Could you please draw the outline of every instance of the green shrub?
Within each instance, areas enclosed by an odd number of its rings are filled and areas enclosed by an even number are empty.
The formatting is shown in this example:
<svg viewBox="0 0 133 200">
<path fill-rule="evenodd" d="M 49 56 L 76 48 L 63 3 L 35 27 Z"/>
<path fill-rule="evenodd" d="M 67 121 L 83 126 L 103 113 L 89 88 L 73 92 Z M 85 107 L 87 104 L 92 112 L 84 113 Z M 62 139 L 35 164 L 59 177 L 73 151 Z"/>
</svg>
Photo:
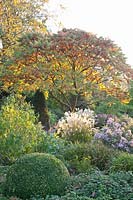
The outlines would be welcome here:
<svg viewBox="0 0 133 200">
<path fill-rule="evenodd" d="M 0 200 L 10 200 L 8 198 L 1 196 L 0 195 Z"/>
<path fill-rule="evenodd" d="M 72 143 L 68 145 L 63 149 L 62 148 L 56 156 L 62 160 L 69 170 L 71 174 L 72 172 L 73 174 L 77 173 L 87 172 L 90 171 L 92 169 L 91 162 L 91 158 L 89 154 L 88 148 L 88 144 L 82 143 L 76 143 L 74 144 Z"/>
<path fill-rule="evenodd" d="M 113 177 L 113 175 L 104 175 L 103 173 L 99 172 L 94 172 L 96 173 L 88 174 L 81 174 L 77 176 L 73 177 L 73 179 L 71 182 L 70 187 L 67 191 L 67 193 L 73 192 L 78 196 L 84 196 L 98 200 L 129 200 L 133 199 L 133 187 L 129 184 L 126 181 L 126 180 L 117 179 L 118 175 L 118 173 L 115 177 L 115 173 Z"/>
<path fill-rule="evenodd" d="M 109 176 L 113 178 L 113 180 L 118 181 L 120 182 L 121 180 L 127 182 L 133 189 L 133 172 L 129 171 L 127 172 L 123 171 L 119 171 L 117 172 L 109 174 L 111 175 Z"/>
<path fill-rule="evenodd" d="M 92 170 L 91 161 L 90 157 L 88 156 L 89 157 L 84 157 L 80 160 L 77 156 L 75 159 L 68 161 L 68 167 L 71 173 L 84 173 L 88 172 Z"/>
<path fill-rule="evenodd" d="M 0 198 L 3 193 L 4 191 L 4 183 L 2 182 L 0 182 Z M 0 179 L 1 179 L 1 178 L 0 177 Z"/>
<path fill-rule="evenodd" d="M 0 175 L 5 175 L 9 169 L 9 166 L 0 166 Z"/>
<path fill-rule="evenodd" d="M 113 159 L 111 167 L 111 171 L 132 171 L 133 173 L 133 154 L 123 153 L 122 152 L 119 156 L 114 159 Z"/>
<path fill-rule="evenodd" d="M 51 195 L 53 196 L 47 196 L 45 200 L 94 200 L 91 198 L 89 198 L 85 196 L 79 196 L 75 194 L 77 193 L 72 193 L 74 192 L 70 193 L 69 193 L 64 196 L 58 197 L 60 196 Z"/>
<path fill-rule="evenodd" d="M 26 199 L 32 196 L 40 195 L 40 196 L 44 197 L 49 194 L 60 194 L 63 192 L 67 182 L 69 178 L 69 174 L 66 168 L 62 162 L 54 156 L 49 154 L 39 153 L 32 153 L 34 154 L 29 154 L 24 156 L 18 160 L 15 164 L 12 165 L 7 175 L 7 179 L 5 189 L 5 194 L 11 196 L 15 196 Z"/>
<path fill-rule="evenodd" d="M 49 153 L 54 155 L 58 153 L 60 150 L 61 152 L 61 148 L 63 150 L 68 143 L 69 142 L 67 142 L 64 140 L 60 138 L 55 136 L 56 135 L 50 135 L 46 133 L 43 133 L 43 136 L 35 148 L 35 151 L 42 153 Z"/>
<path fill-rule="evenodd" d="M 102 143 L 102 142 L 94 142 L 90 143 L 82 143 L 70 144 L 65 147 L 59 151 L 59 155 L 57 155 L 66 165 L 71 173 L 78 173 L 90 171 L 93 165 L 94 168 L 98 168 L 101 170 L 107 170 L 110 168 L 110 164 L 112 160 L 118 153 L 116 150 L 109 148 Z"/>
<path fill-rule="evenodd" d="M 49 113 L 50 123 L 51 126 L 54 126 L 57 122 L 58 121 L 58 117 L 54 112 L 50 111 L 47 113 Z"/>
<path fill-rule="evenodd" d="M 4 187 L 6 179 L 6 175 L 9 169 L 9 166 L 0 166 L 0 194 L 2 194 L 4 191 Z M 1 196 L 2 195 L 0 195 L 0 196 Z"/>
<path fill-rule="evenodd" d="M 133 198 L 133 173 L 131 172 L 121 172 L 113 173 L 108 175 L 104 175 L 104 174 L 97 171 L 98 172 L 96 172 L 92 174 L 80 174 L 71 178 L 70 185 L 66 191 L 66 194 L 62 196 L 54 195 L 48 195 L 45 200 L 94 200 L 92 199 L 99 200 L 132 200 Z M 45 199 L 39 198 L 34 198 L 31 200 L 43 200 Z"/>
<path fill-rule="evenodd" d="M 69 193 L 64 196 L 58 197 L 60 196 L 55 196 L 47 197 L 46 200 L 95 200 L 93 199 L 95 198 L 91 198 L 86 196 L 80 196 L 72 192 L 73 193 Z M 111 198 L 110 195 L 106 194 L 105 196 L 103 193 L 103 196 L 96 198 L 94 199 L 96 200 L 113 200 L 112 196 Z M 123 200 L 121 199 L 116 199 L 119 200 Z"/>
<path fill-rule="evenodd" d="M 102 143 L 103 142 L 97 141 L 93 143 L 93 141 L 88 147 L 88 153 L 91 158 L 91 164 L 101 170 L 105 170 L 109 169 L 110 165 L 110 164 L 112 160 L 118 153 L 119 152 L 115 150 L 111 148 L 110 148 Z"/>
<path fill-rule="evenodd" d="M 41 128 L 40 124 L 38 123 L 34 113 L 29 103 L 25 102 L 25 100 L 23 96 L 15 94 L 17 95 L 12 95 L 8 97 L 4 103 L 1 108 L 0 117 L 0 155 L 2 162 L 11 160 L 12 161 L 23 154 L 32 152 L 34 146 L 36 145 L 40 138 Z"/>
</svg>

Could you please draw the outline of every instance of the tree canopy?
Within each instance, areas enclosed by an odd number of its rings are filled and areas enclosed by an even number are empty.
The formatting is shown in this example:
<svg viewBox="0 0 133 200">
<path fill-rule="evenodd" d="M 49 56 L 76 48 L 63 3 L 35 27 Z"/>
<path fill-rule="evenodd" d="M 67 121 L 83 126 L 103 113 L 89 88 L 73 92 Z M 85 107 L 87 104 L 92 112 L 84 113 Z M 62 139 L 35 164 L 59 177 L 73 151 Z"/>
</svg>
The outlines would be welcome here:
<svg viewBox="0 0 133 200">
<path fill-rule="evenodd" d="M 1 0 L 0 3 L 0 36 L 2 39 L 3 46 L 3 50 L 2 53 L 6 56 L 12 56 L 13 52 L 13 50 L 17 42 L 18 37 L 23 33 L 28 31 L 32 32 L 31 31 L 35 30 L 39 32 L 46 32 L 45 22 L 48 18 L 48 14 L 46 10 L 44 4 L 49 0 L 37 0 L 39 1 L 33 0 Z"/>
<path fill-rule="evenodd" d="M 120 48 L 111 40 L 102 37 L 98 37 L 91 33 L 76 29 L 64 29 L 56 34 L 45 34 L 32 32 L 32 33 L 25 34 L 19 38 L 16 50 L 12 60 L 8 61 L 6 68 L 4 66 L 4 75 L 2 75 L 2 88 L 15 88 L 21 91 L 26 90 L 33 90 L 35 91 L 40 88 L 48 90 L 54 98 L 67 107 L 72 110 L 76 105 L 78 101 L 78 98 L 86 96 L 90 100 L 90 104 L 93 97 L 96 99 L 98 91 L 100 91 L 102 95 L 111 95 L 126 103 L 129 103 L 128 90 L 128 83 L 132 75 L 132 70 L 128 64 L 126 64 L 126 59 Z M 74 102 L 71 106 L 71 100 L 70 96 L 74 97 Z"/>
<path fill-rule="evenodd" d="M 50 36 L 50 43 L 45 51 L 45 55 L 49 58 L 49 62 L 52 63 L 52 72 L 54 69 L 55 73 L 52 74 L 51 79 L 52 84 L 51 88 L 53 88 L 52 93 L 57 99 L 61 93 L 64 97 L 65 95 L 64 101 L 69 101 L 67 97 L 67 92 L 70 94 L 72 91 L 75 95 L 75 103 L 79 95 L 88 95 L 92 98 L 96 94 L 96 90 L 99 90 L 110 95 L 112 95 L 118 98 L 124 102 L 128 102 L 128 82 L 131 77 L 131 70 L 130 65 L 126 64 L 126 60 L 124 55 L 119 47 L 112 41 L 108 39 L 102 37 L 98 37 L 92 33 L 88 33 L 84 31 L 76 29 L 64 29 L 57 34 Z"/>
</svg>

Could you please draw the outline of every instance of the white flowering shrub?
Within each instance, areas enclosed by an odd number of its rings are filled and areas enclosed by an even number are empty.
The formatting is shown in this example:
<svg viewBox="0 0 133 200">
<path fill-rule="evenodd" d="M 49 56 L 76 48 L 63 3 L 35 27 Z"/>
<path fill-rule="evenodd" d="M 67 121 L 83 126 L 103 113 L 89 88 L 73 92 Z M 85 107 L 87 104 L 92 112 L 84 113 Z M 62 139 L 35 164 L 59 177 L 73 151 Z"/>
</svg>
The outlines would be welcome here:
<svg viewBox="0 0 133 200">
<path fill-rule="evenodd" d="M 88 109 L 78 109 L 74 112 L 65 112 L 64 117 L 63 117 L 58 121 L 57 128 L 57 134 L 58 134 L 62 137 L 73 142 L 79 141 L 81 142 L 85 142 L 85 141 L 90 139 L 93 134 L 94 124 L 95 118 L 94 113 L 92 110 Z"/>
</svg>

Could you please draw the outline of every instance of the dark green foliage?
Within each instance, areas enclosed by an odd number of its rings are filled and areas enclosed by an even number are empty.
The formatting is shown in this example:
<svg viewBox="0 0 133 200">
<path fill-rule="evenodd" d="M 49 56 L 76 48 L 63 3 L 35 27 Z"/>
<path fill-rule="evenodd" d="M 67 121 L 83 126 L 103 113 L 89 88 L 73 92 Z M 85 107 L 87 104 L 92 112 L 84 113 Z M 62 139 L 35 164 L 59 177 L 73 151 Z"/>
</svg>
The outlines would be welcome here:
<svg viewBox="0 0 133 200">
<path fill-rule="evenodd" d="M 121 179 L 119 178 L 119 174 L 115 174 L 105 175 L 100 172 L 96 172 L 92 174 L 81 174 L 75 177 L 73 177 L 73 179 L 71 183 L 71 187 L 69 188 L 67 192 L 74 192 L 76 195 L 80 196 L 84 196 L 93 198 L 97 200 L 132 200 L 133 198 L 133 187 L 127 182 L 125 177 L 123 176 L 125 179 Z M 131 179 L 133 175 L 131 174 L 129 174 L 130 178 Z"/>
<path fill-rule="evenodd" d="M 73 192 L 71 192 L 69 193 L 64 196 L 58 197 L 60 196 L 54 196 L 54 195 L 50 197 L 47 197 L 46 200 L 95 200 L 93 199 L 100 200 L 112 200 L 114 199 L 109 196 L 111 195 L 106 194 L 105 196 L 104 194 L 100 197 L 96 198 L 92 198 L 85 196 L 80 196 Z M 119 200 L 118 198 L 117 200 Z"/>
<path fill-rule="evenodd" d="M 100 141 L 96 141 L 96 142 L 90 144 L 88 148 L 89 154 L 91 158 L 91 163 L 96 167 L 101 170 L 107 170 L 109 169 L 111 160 L 118 154 L 118 151 L 117 151 L 113 149 L 108 147 L 101 142 Z"/>
<path fill-rule="evenodd" d="M 79 144 L 81 143 L 74 144 L 72 143 L 68 145 L 63 149 L 62 148 L 56 156 L 62 160 L 65 164 L 69 170 L 72 174 L 84 172 L 90 171 L 91 167 L 92 169 L 91 162 L 91 158 L 89 154 L 88 148 L 88 144 L 83 144 L 85 143 Z"/>
<path fill-rule="evenodd" d="M 57 154 L 57 158 L 58 156 L 66 165 L 71 173 L 77 173 L 86 172 L 92 168 L 92 165 L 94 168 L 98 168 L 101 170 L 107 170 L 109 169 L 111 160 L 116 156 L 118 152 L 106 146 L 101 142 L 97 142 L 93 143 L 93 142 L 91 143 L 84 143 L 70 144 L 65 147 L 59 151 L 59 154 Z"/>
<path fill-rule="evenodd" d="M 0 196 L 0 200 L 10 200 L 8 198 Z"/>
<path fill-rule="evenodd" d="M 122 152 L 119 156 L 112 161 L 111 170 L 112 171 L 132 171 L 133 173 L 133 154 L 123 153 Z"/>
<path fill-rule="evenodd" d="M 4 192 L 4 184 L 5 184 L 6 176 L 8 170 L 9 170 L 9 166 L 0 166 L 0 197 L 1 195 Z M 1 197 L 2 198 L 2 197 Z M 1 199 L 2 200 L 2 199 Z M 4 200 L 4 199 L 3 199 Z"/>
<path fill-rule="evenodd" d="M 46 135 L 45 133 L 44 138 L 41 143 L 39 143 L 36 149 L 39 152 L 44 152 L 49 153 L 54 155 L 58 158 L 62 160 L 72 174 L 73 173 L 86 172 L 91 166 L 91 162 L 90 157 L 86 151 L 88 151 L 88 145 L 84 144 L 71 144 L 62 139 L 54 137 L 55 136 Z"/>
<path fill-rule="evenodd" d="M 127 104 L 123 104 L 118 100 L 113 97 L 110 96 L 108 97 L 104 100 L 99 102 L 95 109 L 95 112 L 99 114 L 99 113 L 110 114 L 120 116 L 123 114 L 127 113 L 127 106 L 128 108 Z"/>
<path fill-rule="evenodd" d="M 60 105 L 51 95 L 51 93 L 49 93 L 48 102 L 47 100 L 47 105 L 49 109 L 49 111 L 55 115 L 58 121 L 62 116 L 63 116 L 65 111 L 67 111 L 63 108 L 64 107 Z"/>
<path fill-rule="evenodd" d="M 0 180 L 0 198 L 1 198 L 1 196 L 4 191 L 4 183 L 1 183 L 1 180 Z M 1 179 L 1 178 L 0 178 Z M 0 199 L 1 200 L 1 199 Z"/>
<path fill-rule="evenodd" d="M 113 180 L 118 181 L 126 181 L 133 189 L 133 172 L 129 171 L 128 172 L 122 171 L 118 171 L 120 172 L 110 173 L 110 177 L 114 178 L 113 179 Z"/>
<path fill-rule="evenodd" d="M 62 194 L 69 178 L 69 174 L 66 168 L 62 162 L 54 156 L 49 154 L 39 153 L 33 153 L 35 154 L 30 154 L 26 155 L 21 158 L 13 165 L 11 167 L 7 175 L 7 178 L 5 190 L 5 194 L 11 196 L 16 196 L 24 199 L 29 198 L 33 196 L 39 195 L 44 197 L 49 194 Z"/>
<path fill-rule="evenodd" d="M 49 196 L 44 200 L 92 200 L 94 199 L 84 196 L 78 196 L 76 193 L 72 192 L 73 193 L 69 193 L 64 196 L 58 197 L 60 196 L 51 195 L 53 196 Z"/>
<path fill-rule="evenodd" d="M 46 104 L 46 100 L 44 95 L 43 92 L 42 92 L 39 90 L 38 89 L 35 93 L 33 100 L 33 103 L 35 111 L 39 116 L 39 121 L 43 124 L 41 125 L 45 128 L 43 129 L 47 131 L 50 129 L 50 120 L 49 118 L 48 109 Z"/>
<path fill-rule="evenodd" d="M 10 163 L 10 158 L 7 157 L 7 156 L 0 154 L 0 165 L 5 165 Z"/>
<path fill-rule="evenodd" d="M 9 166 L 0 166 L 0 175 L 6 174 L 9 169 Z"/>
</svg>

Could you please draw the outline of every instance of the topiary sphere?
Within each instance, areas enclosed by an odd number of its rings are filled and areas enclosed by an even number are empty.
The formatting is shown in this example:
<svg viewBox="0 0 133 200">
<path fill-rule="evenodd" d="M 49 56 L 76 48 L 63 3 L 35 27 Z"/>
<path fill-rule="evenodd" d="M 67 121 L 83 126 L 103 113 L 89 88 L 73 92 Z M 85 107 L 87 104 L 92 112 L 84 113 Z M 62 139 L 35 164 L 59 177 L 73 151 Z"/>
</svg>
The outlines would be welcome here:
<svg viewBox="0 0 133 200">
<path fill-rule="evenodd" d="M 7 174 L 7 178 L 5 188 L 5 194 L 11 196 L 16 196 L 24 199 L 39 195 L 39 196 L 44 197 L 49 194 L 60 194 L 63 192 L 67 182 L 69 178 L 69 174 L 67 169 L 61 161 L 54 156 L 49 154 L 41 153 L 31 153 L 33 154 L 28 154 L 22 157 L 13 164 Z"/>
</svg>

